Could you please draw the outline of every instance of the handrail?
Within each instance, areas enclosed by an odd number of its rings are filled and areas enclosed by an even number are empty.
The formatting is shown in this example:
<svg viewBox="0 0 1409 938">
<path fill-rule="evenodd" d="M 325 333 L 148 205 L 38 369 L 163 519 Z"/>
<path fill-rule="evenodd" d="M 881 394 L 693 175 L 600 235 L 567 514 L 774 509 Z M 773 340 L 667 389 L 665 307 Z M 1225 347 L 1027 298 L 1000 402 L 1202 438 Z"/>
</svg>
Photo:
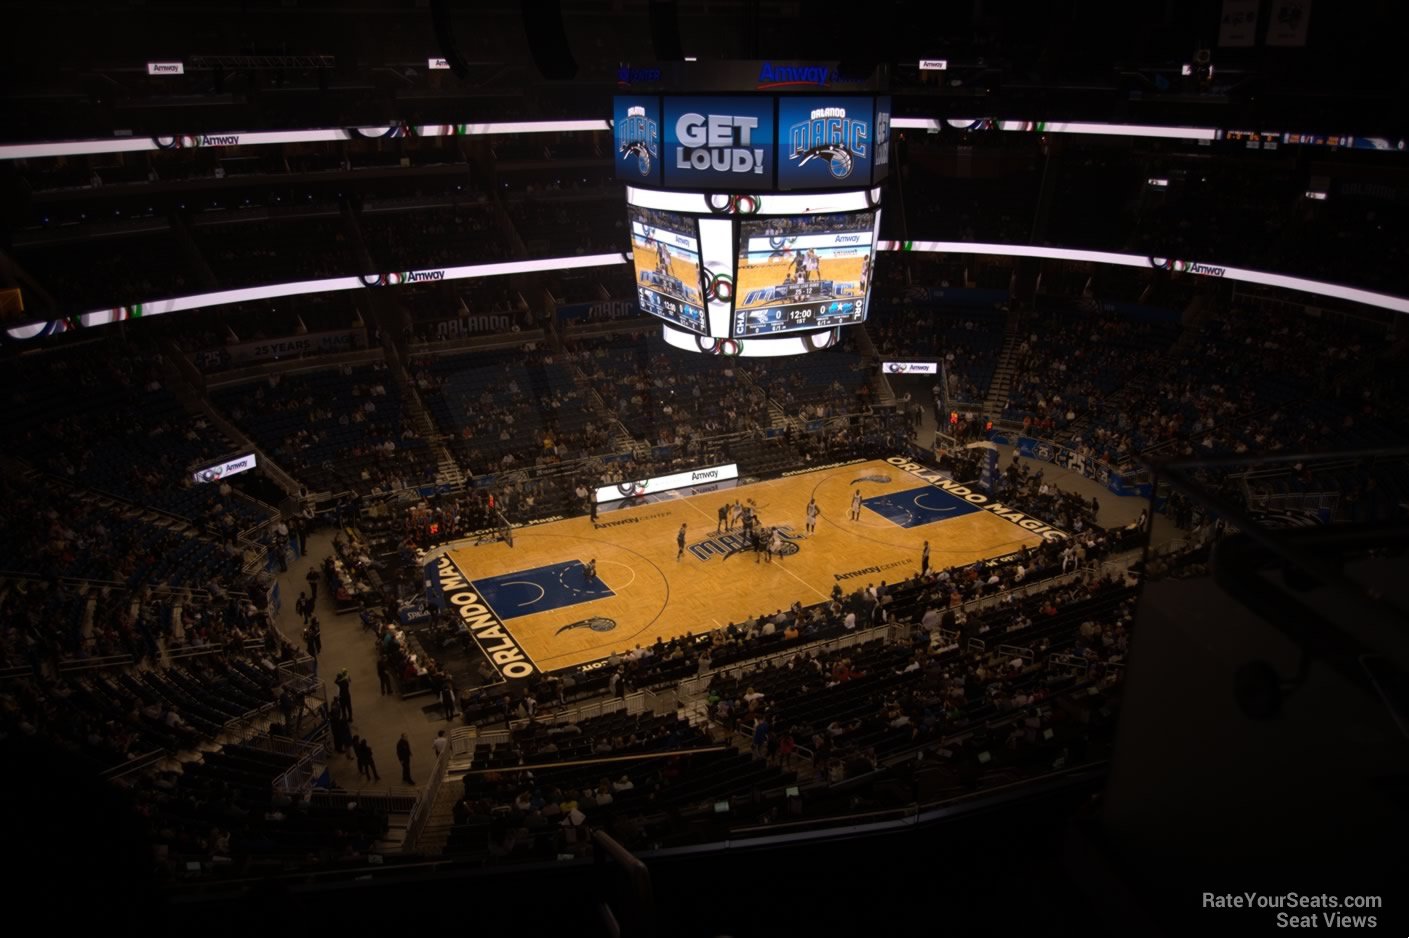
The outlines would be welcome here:
<svg viewBox="0 0 1409 938">
<path fill-rule="evenodd" d="M 438 795 L 447 774 L 453 747 L 448 742 L 439 755 L 429 781 L 422 794 L 412 809 L 403 843 L 403 850 L 416 851 L 421 836 L 437 801 Z"/>
<path fill-rule="evenodd" d="M 300 793 L 310 790 L 314 781 L 313 768 L 315 762 L 325 758 L 325 751 L 323 745 L 313 744 L 300 744 L 304 750 L 295 763 L 274 779 L 273 784 L 278 790 L 288 793 Z"/>
<path fill-rule="evenodd" d="M 769 662 L 820 649 L 838 649 L 864 643 L 878 637 L 887 637 L 890 626 L 883 625 L 860 628 L 844 634 L 816 640 L 763 656 L 725 665 L 694 677 L 682 680 L 677 686 L 677 697 L 693 701 L 701 691 L 707 689 L 711 680 L 717 676 L 725 678 L 735 677 L 759 669 Z"/>
<path fill-rule="evenodd" d="M 629 931 L 630 938 L 652 938 L 655 932 L 653 888 L 648 866 L 604 831 L 593 830 L 591 836 L 593 845 L 597 848 L 593 855 L 596 863 L 600 868 L 609 860 L 617 865 L 628 878 L 633 906 L 630 910 L 631 927 Z M 599 905 L 604 922 L 611 934 L 621 935 L 615 914 L 608 903 L 604 899 Z"/>
<path fill-rule="evenodd" d="M 400 877 L 420 875 L 431 872 L 482 867 L 482 861 L 457 858 L 438 858 L 377 868 L 359 865 L 351 868 L 304 870 L 288 874 L 288 882 L 296 881 L 304 887 L 314 887 L 339 881 L 363 881 L 381 875 Z M 940 812 L 948 812 L 961 802 L 1010 798 L 1014 790 L 1060 779 L 1084 780 L 1084 776 L 1095 777 L 1096 772 L 1108 764 L 1106 759 L 1098 759 L 1090 762 L 922 804 L 914 811 L 911 823 L 916 825 L 941 818 Z M 665 855 L 755 847 L 759 840 L 743 837 L 748 834 L 775 835 L 784 838 L 808 833 L 805 828 L 822 824 L 825 829 L 814 832 L 825 835 L 849 821 L 862 820 L 875 814 L 905 812 L 907 807 L 887 811 L 848 815 L 833 815 L 800 821 L 735 828 L 729 830 L 730 839 L 692 846 L 651 851 L 652 855 Z M 193 884 L 197 893 L 216 885 L 222 890 L 237 889 L 268 882 L 267 877 L 249 877 Z M 314 797 L 326 798 L 337 794 L 354 801 L 360 792 L 315 791 Z M 379 792 L 363 792 L 372 795 L 384 794 Z M 737 844 L 731 838 L 741 838 Z"/>
<path fill-rule="evenodd" d="M 915 802 L 895 808 L 839 816 L 835 815 L 806 820 L 729 829 L 730 837 L 745 836 L 751 833 L 770 834 L 786 833 L 790 829 L 801 829 L 824 824 L 827 828 L 842 827 L 853 821 L 864 821 L 887 815 L 895 815 L 910 819 L 914 825 L 929 819 L 923 816 L 957 803 L 981 797 L 988 798 L 1018 788 L 1028 787 L 1041 781 L 1088 773 L 1107 764 L 1107 760 L 1099 759 L 1094 761 L 1049 772 L 973 792 L 968 792 L 931 802 Z"/>
<path fill-rule="evenodd" d="M 282 377 L 331 369 L 346 365 L 357 366 L 385 361 L 384 350 L 381 346 L 370 346 L 365 348 L 344 352 L 337 352 L 282 361 L 268 361 L 247 367 L 216 372 L 206 375 L 206 387 L 210 391 L 257 381 L 276 374 Z"/>
<path fill-rule="evenodd" d="M 585 703 L 569 708 L 545 713 L 544 717 L 516 718 L 508 722 L 508 732 L 511 734 L 532 724 L 543 726 L 559 725 L 565 723 L 576 723 L 609 713 L 624 711 L 638 713 L 645 710 L 653 713 L 657 712 L 646 705 L 645 690 L 637 690 L 620 698 L 614 697 L 606 697 L 591 703 Z"/>
<path fill-rule="evenodd" d="M 727 751 L 731 747 L 722 745 L 714 745 L 664 751 L 648 751 L 610 755 L 606 755 L 596 758 L 523 764 L 481 769 L 469 769 L 464 772 L 465 776 L 522 772 L 531 772 L 545 769 L 593 765 L 603 765 L 615 763 L 670 758 L 682 755 Z"/>
<path fill-rule="evenodd" d="M 110 768 L 100 773 L 100 777 L 110 781 L 115 781 L 140 772 L 160 762 L 166 755 L 165 751 L 158 749 L 134 758 L 122 764 Z"/>
<path fill-rule="evenodd" d="M 5 570 L 0 570 L 0 577 L 15 579 L 44 584 L 57 583 L 62 586 L 78 589 L 113 589 L 126 593 L 151 592 L 154 598 L 170 594 L 184 596 L 197 601 L 211 601 L 214 597 L 209 591 L 201 588 L 182 586 L 175 587 L 164 584 L 150 584 L 135 588 L 122 581 L 69 577 L 47 577 L 32 572 Z M 228 590 L 226 595 L 238 599 L 249 598 L 243 591 Z"/>
</svg>

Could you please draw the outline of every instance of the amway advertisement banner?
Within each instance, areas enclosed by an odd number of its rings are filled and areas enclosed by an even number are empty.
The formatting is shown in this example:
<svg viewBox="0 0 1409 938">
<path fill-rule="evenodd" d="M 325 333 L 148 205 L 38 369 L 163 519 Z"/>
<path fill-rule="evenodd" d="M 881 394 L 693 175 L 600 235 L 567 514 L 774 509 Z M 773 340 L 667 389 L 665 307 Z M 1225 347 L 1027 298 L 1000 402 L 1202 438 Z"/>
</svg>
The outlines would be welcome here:
<svg viewBox="0 0 1409 938">
<path fill-rule="evenodd" d="M 752 190 L 771 189 L 773 185 L 773 158 L 774 128 L 772 99 L 684 97 L 666 99 L 663 133 L 664 181 L 671 186 Z"/>
<path fill-rule="evenodd" d="M 621 483 L 597 488 L 593 497 L 598 504 L 629 498 L 637 498 L 650 494 L 661 493 L 696 485 L 706 485 L 738 479 L 738 469 L 736 463 L 720 466 L 676 473 L 639 481 Z"/>
<path fill-rule="evenodd" d="M 883 369 L 884 373 L 901 375 L 912 374 L 938 374 L 938 364 L 934 362 L 883 362 Z"/>
<path fill-rule="evenodd" d="M 231 460 L 216 464 L 197 471 L 193 475 L 193 481 L 197 483 L 213 483 L 229 476 L 256 469 L 257 461 L 255 453 L 250 453 Z"/>
</svg>

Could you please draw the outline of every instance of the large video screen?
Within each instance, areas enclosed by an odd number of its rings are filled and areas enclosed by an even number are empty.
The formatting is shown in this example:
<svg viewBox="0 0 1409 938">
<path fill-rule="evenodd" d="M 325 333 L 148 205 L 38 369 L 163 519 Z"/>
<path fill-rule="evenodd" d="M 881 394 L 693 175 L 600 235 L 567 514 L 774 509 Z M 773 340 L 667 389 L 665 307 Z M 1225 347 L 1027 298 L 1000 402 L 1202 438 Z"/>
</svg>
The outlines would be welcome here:
<svg viewBox="0 0 1409 938">
<path fill-rule="evenodd" d="M 829 328 L 864 321 L 879 209 L 864 212 L 746 219 L 741 222 L 736 300 L 732 333 L 734 337 L 757 336 Z"/>
<path fill-rule="evenodd" d="M 708 334 L 701 283 L 700 249 L 694 220 L 674 213 L 631 206 L 629 210 L 631 225 L 633 257 L 639 302 L 642 310 L 698 334 Z"/>
</svg>

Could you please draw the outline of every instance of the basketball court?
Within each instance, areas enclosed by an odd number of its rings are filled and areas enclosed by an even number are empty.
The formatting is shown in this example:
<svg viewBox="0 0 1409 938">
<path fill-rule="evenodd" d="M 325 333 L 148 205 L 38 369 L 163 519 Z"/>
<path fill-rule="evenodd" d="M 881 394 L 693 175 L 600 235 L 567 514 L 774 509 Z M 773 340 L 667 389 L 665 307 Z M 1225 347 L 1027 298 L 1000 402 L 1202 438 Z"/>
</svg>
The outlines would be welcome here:
<svg viewBox="0 0 1409 938">
<path fill-rule="evenodd" d="M 595 523 L 585 516 L 517 528 L 510 544 L 462 542 L 433 550 L 424 557 L 433 596 L 462 620 L 482 649 L 507 678 L 579 667 L 654 641 L 710 631 L 758 615 L 827 599 L 836 583 L 849 593 L 873 583 L 902 580 L 918 573 L 924 540 L 931 544 L 931 566 L 941 568 L 1005 555 L 1063 534 L 902 458 L 859 462 L 729 487 L 714 485 L 653 495 L 602 512 Z M 785 548 L 771 563 L 748 549 L 737 524 L 731 533 L 719 528 L 718 509 L 737 500 L 754 507 L 763 526 L 780 526 Z M 822 511 L 814 534 L 806 534 L 806 505 L 813 497 Z M 848 520 L 854 492 L 863 497 L 860 520 Z M 686 524 L 685 551 L 677 551 L 677 534 Z"/>
<path fill-rule="evenodd" d="M 638 236 L 633 236 L 633 260 L 636 267 L 638 283 L 657 289 L 690 303 L 697 304 L 703 302 L 698 287 L 700 275 L 698 265 L 678 256 L 667 248 L 668 266 L 662 267 L 658 261 L 655 242 L 649 242 Z M 657 275 L 658 279 L 650 277 L 651 273 Z"/>
<path fill-rule="evenodd" d="M 786 289 L 791 283 L 790 278 L 792 255 L 766 260 L 740 259 L 737 287 L 739 300 L 735 309 L 757 308 L 786 301 Z M 832 296 L 855 296 L 860 292 L 857 286 L 863 277 L 866 258 L 860 255 L 853 257 L 820 259 L 817 275 L 812 282 L 846 285 L 846 289 L 836 291 Z M 778 297 L 776 288 L 784 288 L 784 297 Z"/>
</svg>

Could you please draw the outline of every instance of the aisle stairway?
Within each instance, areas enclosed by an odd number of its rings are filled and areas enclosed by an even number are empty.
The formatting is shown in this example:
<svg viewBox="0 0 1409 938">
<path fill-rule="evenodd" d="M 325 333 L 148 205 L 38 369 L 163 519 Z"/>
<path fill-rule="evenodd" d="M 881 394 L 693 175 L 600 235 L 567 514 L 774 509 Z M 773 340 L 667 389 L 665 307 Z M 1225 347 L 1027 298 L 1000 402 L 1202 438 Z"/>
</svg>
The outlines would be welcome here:
<svg viewBox="0 0 1409 938">
<path fill-rule="evenodd" d="M 1022 342 L 1022 332 L 1020 326 L 1018 310 L 1014 309 L 1008 312 L 1004 335 L 1004 342 L 993 378 L 984 401 L 984 413 L 996 419 L 1001 416 L 1016 375 L 1018 360 L 1018 349 Z"/>
</svg>

